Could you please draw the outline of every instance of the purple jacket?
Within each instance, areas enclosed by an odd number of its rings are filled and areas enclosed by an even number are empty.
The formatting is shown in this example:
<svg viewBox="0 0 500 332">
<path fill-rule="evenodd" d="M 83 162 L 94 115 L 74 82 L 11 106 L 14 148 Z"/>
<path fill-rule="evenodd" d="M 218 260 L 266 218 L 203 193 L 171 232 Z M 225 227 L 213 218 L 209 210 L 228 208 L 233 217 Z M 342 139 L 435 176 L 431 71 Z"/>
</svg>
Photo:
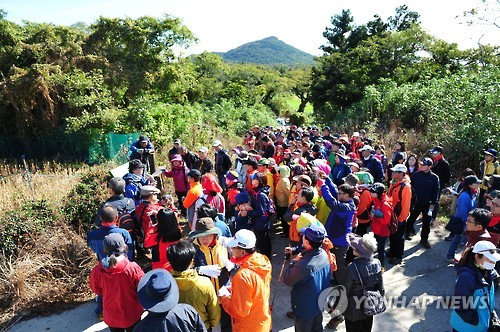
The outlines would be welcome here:
<svg viewBox="0 0 500 332">
<path fill-rule="evenodd" d="M 172 167 L 172 169 L 168 171 L 165 170 L 163 173 L 166 177 L 170 177 L 173 178 L 174 186 L 176 192 L 187 192 L 189 189 L 189 185 L 187 179 L 187 174 L 189 170 L 186 166 L 182 165 L 182 166 L 178 168 Z"/>
</svg>

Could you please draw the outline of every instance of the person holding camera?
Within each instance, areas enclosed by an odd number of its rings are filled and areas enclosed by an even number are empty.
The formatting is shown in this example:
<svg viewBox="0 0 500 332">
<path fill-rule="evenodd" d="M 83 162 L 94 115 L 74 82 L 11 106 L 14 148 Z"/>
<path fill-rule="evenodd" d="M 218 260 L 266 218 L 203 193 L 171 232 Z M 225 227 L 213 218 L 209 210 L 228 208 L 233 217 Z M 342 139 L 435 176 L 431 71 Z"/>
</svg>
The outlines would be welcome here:
<svg viewBox="0 0 500 332">
<path fill-rule="evenodd" d="M 154 147 L 149 139 L 146 135 L 140 135 L 138 140 L 131 145 L 129 149 L 129 160 L 139 159 L 142 163 L 147 164 L 147 157 L 152 154 L 154 154 Z"/>
</svg>

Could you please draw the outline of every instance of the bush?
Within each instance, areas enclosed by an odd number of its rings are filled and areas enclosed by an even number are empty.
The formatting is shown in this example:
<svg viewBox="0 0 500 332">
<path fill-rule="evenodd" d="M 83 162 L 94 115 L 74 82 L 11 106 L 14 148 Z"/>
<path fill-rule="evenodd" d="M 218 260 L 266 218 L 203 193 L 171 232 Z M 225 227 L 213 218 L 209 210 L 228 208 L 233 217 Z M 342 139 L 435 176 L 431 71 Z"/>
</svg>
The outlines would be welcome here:
<svg viewBox="0 0 500 332">
<path fill-rule="evenodd" d="M 20 248 L 33 242 L 41 231 L 51 227 L 55 218 L 54 213 L 46 200 L 39 200 L 37 201 L 29 201 L 19 209 L 8 212 L 0 218 L 0 237 L 3 241 L 0 241 L 0 252 L 6 256 L 11 256 L 17 253 Z"/>
</svg>

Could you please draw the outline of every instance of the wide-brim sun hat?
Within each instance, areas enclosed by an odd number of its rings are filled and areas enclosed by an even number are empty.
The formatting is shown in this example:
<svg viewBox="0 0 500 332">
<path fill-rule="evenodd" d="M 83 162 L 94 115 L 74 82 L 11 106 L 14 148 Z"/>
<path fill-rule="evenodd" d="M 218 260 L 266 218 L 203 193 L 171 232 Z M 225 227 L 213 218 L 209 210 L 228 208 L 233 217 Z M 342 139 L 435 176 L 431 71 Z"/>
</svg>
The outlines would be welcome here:
<svg viewBox="0 0 500 332">
<path fill-rule="evenodd" d="M 145 310 L 155 313 L 166 313 L 177 305 L 179 300 L 179 291 L 178 286 L 173 276 L 169 272 L 164 269 L 154 269 L 145 274 L 140 280 L 137 288 L 139 301 Z"/>
<path fill-rule="evenodd" d="M 188 237 L 193 239 L 201 237 L 208 235 L 222 235 L 222 234 L 221 230 L 217 227 L 216 227 L 213 219 L 209 217 L 204 217 L 199 219 L 196 223 L 195 230 L 191 231 L 188 236 Z"/>
</svg>

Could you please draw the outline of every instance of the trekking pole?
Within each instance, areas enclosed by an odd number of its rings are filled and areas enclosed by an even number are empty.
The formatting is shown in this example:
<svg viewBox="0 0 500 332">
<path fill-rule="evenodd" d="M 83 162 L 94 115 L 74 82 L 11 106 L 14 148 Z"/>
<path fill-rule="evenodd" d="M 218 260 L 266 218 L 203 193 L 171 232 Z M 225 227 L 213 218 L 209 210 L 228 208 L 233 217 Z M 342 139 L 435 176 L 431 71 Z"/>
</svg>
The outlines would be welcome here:
<svg viewBox="0 0 500 332">
<path fill-rule="evenodd" d="M 25 155 L 22 155 L 21 157 L 22 159 L 25 170 L 25 171 L 29 186 L 32 197 L 32 201 L 33 200 L 35 199 L 34 194 L 34 193 L 31 180 L 31 176 L 27 166 L 27 164 L 25 160 Z"/>
<path fill-rule="evenodd" d="M 290 256 L 290 254 L 286 254 L 281 267 L 277 283 L 277 289 L 280 284 L 285 265 Z M 273 296 L 273 298 L 270 305 L 270 309 L 272 312 L 273 308 L 275 299 L 277 294 L 277 290 L 276 290 Z"/>
</svg>

